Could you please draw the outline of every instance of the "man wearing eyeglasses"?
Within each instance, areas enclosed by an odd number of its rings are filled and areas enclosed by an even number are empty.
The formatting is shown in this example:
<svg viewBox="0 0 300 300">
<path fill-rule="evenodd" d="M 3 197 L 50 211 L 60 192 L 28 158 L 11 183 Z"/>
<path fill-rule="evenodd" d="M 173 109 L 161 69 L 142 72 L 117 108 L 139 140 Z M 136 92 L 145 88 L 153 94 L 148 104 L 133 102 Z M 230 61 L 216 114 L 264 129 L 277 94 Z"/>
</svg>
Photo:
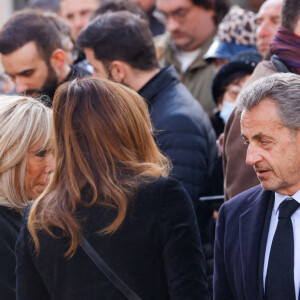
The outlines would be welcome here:
<svg viewBox="0 0 300 300">
<path fill-rule="evenodd" d="M 228 0 L 157 0 L 156 3 L 158 9 L 164 14 L 166 21 L 166 26 L 169 35 L 166 39 L 163 51 L 163 56 L 161 61 L 162 65 L 169 65 L 173 64 L 180 75 L 182 81 L 201 104 L 206 112 L 210 114 L 215 106 L 211 95 L 210 88 L 214 73 L 213 66 L 205 61 L 203 57 L 211 44 L 218 25 L 221 20 L 228 11 L 229 7 Z"/>
</svg>

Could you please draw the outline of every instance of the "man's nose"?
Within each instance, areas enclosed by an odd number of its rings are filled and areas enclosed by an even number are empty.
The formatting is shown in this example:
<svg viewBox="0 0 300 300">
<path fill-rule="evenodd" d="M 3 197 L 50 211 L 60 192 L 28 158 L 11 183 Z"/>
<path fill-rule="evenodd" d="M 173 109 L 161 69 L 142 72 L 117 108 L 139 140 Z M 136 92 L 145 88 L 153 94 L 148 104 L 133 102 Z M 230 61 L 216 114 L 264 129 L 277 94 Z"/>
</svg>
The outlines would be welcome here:
<svg viewBox="0 0 300 300">
<path fill-rule="evenodd" d="M 266 21 L 263 21 L 258 27 L 256 34 L 257 32 L 257 38 L 259 38 L 266 37 L 272 35 L 272 31 L 270 27 L 270 23 Z"/>
<path fill-rule="evenodd" d="M 85 23 L 84 18 L 80 16 L 76 16 L 74 19 L 74 23 L 77 30 L 78 30 L 82 29 L 85 25 Z"/>
<path fill-rule="evenodd" d="M 177 30 L 178 30 L 179 26 L 179 22 L 172 16 L 168 16 L 166 19 L 166 27 L 168 31 L 173 32 Z"/>
<path fill-rule="evenodd" d="M 262 160 L 262 157 L 257 147 L 254 146 L 250 144 L 248 146 L 246 158 L 246 164 L 252 166 L 256 164 L 258 162 Z"/>
<path fill-rule="evenodd" d="M 16 89 L 18 94 L 23 94 L 28 90 L 28 86 L 22 79 L 16 78 L 15 81 Z"/>
</svg>

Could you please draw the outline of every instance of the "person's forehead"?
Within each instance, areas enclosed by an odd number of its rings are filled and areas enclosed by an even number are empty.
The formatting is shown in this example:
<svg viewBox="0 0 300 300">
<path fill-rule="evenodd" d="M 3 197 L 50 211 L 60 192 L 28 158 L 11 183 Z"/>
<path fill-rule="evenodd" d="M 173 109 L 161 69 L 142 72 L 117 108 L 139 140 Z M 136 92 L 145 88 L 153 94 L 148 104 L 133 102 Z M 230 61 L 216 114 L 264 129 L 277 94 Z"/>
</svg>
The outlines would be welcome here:
<svg viewBox="0 0 300 300">
<path fill-rule="evenodd" d="M 192 5 L 194 5 L 192 0 L 157 0 L 156 3 L 158 9 L 165 12 L 167 11 L 169 12 L 177 10 L 181 8 L 189 7 Z"/>
<path fill-rule="evenodd" d="M 258 17 L 273 16 L 279 16 L 280 18 L 281 13 L 282 1 L 280 0 L 270 0 L 268 1 L 263 3 L 261 7 L 258 12 Z"/>
<path fill-rule="evenodd" d="M 260 103 L 249 110 L 243 110 L 241 116 L 241 123 L 242 127 L 247 128 L 252 130 L 256 130 L 260 127 L 263 131 L 267 130 L 266 131 L 273 128 L 275 124 L 280 124 L 279 119 L 278 111 L 277 110 L 277 106 L 274 100 L 270 98 L 265 98 Z"/>
<path fill-rule="evenodd" d="M 64 16 L 68 14 L 74 13 L 86 10 L 95 10 L 99 5 L 99 4 L 98 0 L 83 0 L 85 1 L 79 0 L 63 0 L 61 3 L 61 12 Z"/>
<path fill-rule="evenodd" d="M 2 60 L 5 67 L 6 68 L 18 70 L 20 71 L 14 73 L 18 73 L 26 69 L 33 67 L 38 63 L 43 60 L 40 55 L 39 53 L 35 42 L 29 42 L 24 45 L 11 53 L 6 55 L 2 55 Z"/>
</svg>

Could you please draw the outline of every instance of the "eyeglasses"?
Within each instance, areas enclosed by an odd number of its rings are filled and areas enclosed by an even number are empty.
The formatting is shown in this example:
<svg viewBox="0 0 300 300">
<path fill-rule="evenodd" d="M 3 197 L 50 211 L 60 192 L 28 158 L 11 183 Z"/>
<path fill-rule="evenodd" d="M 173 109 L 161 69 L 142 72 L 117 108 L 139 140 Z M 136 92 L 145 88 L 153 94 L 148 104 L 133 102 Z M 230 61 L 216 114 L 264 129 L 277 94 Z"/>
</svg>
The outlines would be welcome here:
<svg viewBox="0 0 300 300">
<path fill-rule="evenodd" d="M 238 95 L 242 89 L 242 87 L 238 85 L 234 84 L 229 84 L 231 85 L 227 86 L 226 90 L 233 99 L 236 99 Z"/>
<path fill-rule="evenodd" d="M 178 23 L 182 23 L 184 22 L 187 15 L 188 15 L 192 8 L 192 6 L 184 8 L 180 8 L 172 12 L 167 13 L 163 12 L 162 13 L 166 21 L 171 18 L 172 18 L 178 22 Z"/>
</svg>

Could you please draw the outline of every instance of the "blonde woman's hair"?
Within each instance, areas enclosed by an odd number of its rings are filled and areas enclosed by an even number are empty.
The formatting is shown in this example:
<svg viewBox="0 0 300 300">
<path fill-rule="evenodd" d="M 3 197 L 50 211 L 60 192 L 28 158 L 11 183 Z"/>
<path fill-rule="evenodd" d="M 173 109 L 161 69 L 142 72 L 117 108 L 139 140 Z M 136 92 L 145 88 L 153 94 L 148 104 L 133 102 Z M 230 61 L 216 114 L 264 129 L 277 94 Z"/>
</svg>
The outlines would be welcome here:
<svg viewBox="0 0 300 300">
<path fill-rule="evenodd" d="M 27 153 L 30 148 L 39 144 L 41 149 L 37 149 L 37 152 L 46 149 L 52 148 L 53 139 L 52 136 L 53 132 L 52 125 L 52 110 L 39 101 L 32 98 L 21 96 L 10 96 L 0 95 L 0 205 L 14 209 L 21 212 L 32 199 L 28 199 L 25 193 L 25 179 L 27 159 Z"/>
</svg>

